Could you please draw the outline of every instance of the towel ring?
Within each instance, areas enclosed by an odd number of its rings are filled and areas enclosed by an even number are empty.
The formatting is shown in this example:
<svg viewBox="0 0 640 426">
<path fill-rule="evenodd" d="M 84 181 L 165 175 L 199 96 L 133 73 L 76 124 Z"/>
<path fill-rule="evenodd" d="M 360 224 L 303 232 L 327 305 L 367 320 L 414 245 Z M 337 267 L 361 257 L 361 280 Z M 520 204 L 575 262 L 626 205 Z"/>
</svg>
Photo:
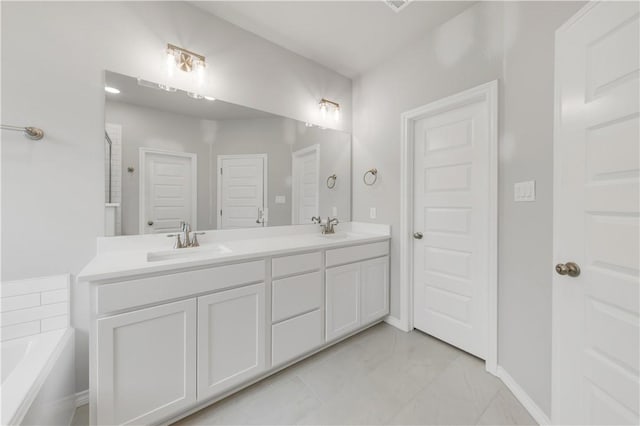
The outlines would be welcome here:
<svg viewBox="0 0 640 426">
<path fill-rule="evenodd" d="M 363 180 L 366 185 L 371 186 L 375 184 L 377 180 L 377 176 L 378 172 L 376 168 L 373 168 L 365 172 L 363 176 Z M 372 176 L 372 180 L 371 178 L 367 178 L 369 174 Z"/>
<path fill-rule="evenodd" d="M 327 178 L 326 184 L 329 189 L 333 189 L 335 187 L 337 178 L 336 174 L 333 174 Z"/>
</svg>

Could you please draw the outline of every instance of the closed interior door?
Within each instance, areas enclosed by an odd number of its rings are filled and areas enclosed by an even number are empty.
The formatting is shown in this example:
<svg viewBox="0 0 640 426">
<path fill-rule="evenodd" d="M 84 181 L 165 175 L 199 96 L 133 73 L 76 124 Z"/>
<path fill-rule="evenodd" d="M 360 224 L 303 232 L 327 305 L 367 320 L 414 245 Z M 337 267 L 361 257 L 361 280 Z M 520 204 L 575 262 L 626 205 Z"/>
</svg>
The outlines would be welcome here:
<svg viewBox="0 0 640 426">
<path fill-rule="evenodd" d="M 180 222 L 185 221 L 190 223 L 195 230 L 197 226 L 196 212 L 197 201 L 195 169 L 196 165 L 196 154 L 163 152 L 141 149 L 140 153 L 143 171 L 141 175 L 141 201 L 140 228 L 143 233 L 162 233 L 180 231 Z"/>
<path fill-rule="evenodd" d="M 491 150 L 489 140 L 489 108 L 487 98 L 472 98 L 443 107 L 414 122 L 413 132 L 414 154 L 414 241 L 413 245 L 414 261 L 414 327 L 484 359 L 487 351 L 489 255 L 490 185 Z"/>
<path fill-rule="evenodd" d="M 293 153 L 293 163 L 292 167 L 293 175 L 292 179 L 293 183 L 293 224 L 301 224 L 312 223 L 311 217 L 319 215 L 319 146 L 313 146 Z"/>
<path fill-rule="evenodd" d="M 219 168 L 219 182 L 218 186 L 219 192 L 219 209 L 218 213 L 220 229 L 263 227 L 267 222 L 265 205 L 266 181 L 265 175 L 266 165 L 266 155 L 247 155 L 245 156 L 220 156 L 218 160 Z"/>
<path fill-rule="evenodd" d="M 639 114 L 639 7 L 637 2 L 603 2 L 587 6 L 556 33 L 556 137 L 555 142 L 554 259 L 558 266 L 553 281 L 553 378 L 552 421 L 559 424 L 639 424 L 639 296 L 639 231 L 639 157 L 640 153 Z M 581 268 L 579 275 L 571 271 L 569 261 Z"/>
</svg>

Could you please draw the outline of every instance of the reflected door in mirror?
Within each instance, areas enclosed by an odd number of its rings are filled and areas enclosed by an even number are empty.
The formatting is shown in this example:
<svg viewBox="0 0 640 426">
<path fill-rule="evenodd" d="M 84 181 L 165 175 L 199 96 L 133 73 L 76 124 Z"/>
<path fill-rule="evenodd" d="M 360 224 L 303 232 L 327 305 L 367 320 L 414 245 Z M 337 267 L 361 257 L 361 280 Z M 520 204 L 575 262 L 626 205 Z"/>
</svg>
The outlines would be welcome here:
<svg viewBox="0 0 640 426">
<path fill-rule="evenodd" d="M 303 224 L 312 223 L 312 217 L 319 215 L 319 166 L 320 158 L 319 145 L 313 145 L 313 146 L 293 152 L 292 157 L 293 161 L 292 168 L 293 196 L 292 200 L 293 208 L 293 224 Z"/>
<path fill-rule="evenodd" d="M 218 207 L 219 229 L 258 227 L 266 226 L 267 220 L 267 213 L 265 205 L 267 182 L 267 156 L 263 154 L 251 154 L 247 155 L 224 155 L 218 156 L 219 208 Z"/>
<path fill-rule="evenodd" d="M 191 224 L 193 229 L 197 229 L 196 208 L 197 199 L 196 184 L 196 155 L 191 153 L 157 151 L 141 148 L 140 153 L 141 166 L 140 183 L 141 202 L 140 207 L 140 228 L 143 233 L 162 233 L 180 231 L 180 222 L 185 221 Z"/>
</svg>

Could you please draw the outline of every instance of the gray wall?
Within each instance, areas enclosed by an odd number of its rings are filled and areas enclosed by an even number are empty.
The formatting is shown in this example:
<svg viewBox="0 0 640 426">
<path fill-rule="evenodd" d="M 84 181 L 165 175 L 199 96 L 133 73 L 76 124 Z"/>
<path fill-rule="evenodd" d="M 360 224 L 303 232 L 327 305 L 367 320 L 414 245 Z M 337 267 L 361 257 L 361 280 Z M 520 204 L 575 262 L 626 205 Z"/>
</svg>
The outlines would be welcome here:
<svg viewBox="0 0 640 426">
<path fill-rule="evenodd" d="M 369 221 L 369 207 L 378 208 L 377 222 L 392 224 L 392 315 L 399 315 L 399 250 L 400 120 L 400 113 L 494 79 L 500 82 L 499 251 L 499 362 L 546 413 L 550 414 L 552 195 L 552 162 L 554 31 L 585 3 L 579 2 L 516 2 L 498 3 L 480 2 L 402 50 L 398 54 L 354 81 L 354 146 L 354 191 L 353 198 L 354 220 Z M 537 201 L 533 203 L 513 203 L 514 182 L 530 179 L 537 180 Z M 369 167 L 378 167 L 378 185 L 366 188 L 357 177 Z"/>
<path fill-rule="evenodd" d="M 336 127 L 348 131 L 351 126 L 351 80 L 183 2 L 3 2 L 1 6 L 1 79 L 2 93 L 1 106 L 3 123 L 41 126 L 47 134 L 40 142 L 28 141 L 18 132 L 2 132 L 2 280 L 10 280 L 69 272 L 75 275 L 95 254 L 96 237 L 104 233 L 104 69 L 155 81 L 163 81 L 165 77 L 165 46 L 170 42 L 206 55 L 209 64 L 204 91 L 224 100 L 304 121 L 318 122 L 317 101 L 325 96 L 340 103 L 343 117 Z M 76 338 L 77 391 L 88 388 L 88 294 L 86 285 L 75 284 L 72 293 L 72 321 L 77 330 Z M 177 72 L 172 85 L 189 91 L 196 89 L 189 76 Z"/>
<path fill-rule="evenodd" d="M 139 226 L 139 157 L 139 148 L 143 147 L 169 151 L 193 153 L 197 155 L 197 229 L 213 229 L 215 222 L 211 216 L 210 202 L 214 194 L 210 187 L 211 161 L 211 139 L 209 130 L 215 122 L 124 103 L 108 101 L 105 105 L 105 122 L 122 125 L 122 201 L 121 205 L 122 223 L 122 235 L 135 235 L 141 233 Z M 136 170 L 132 173 L 127 171 L 128 166 Z"/>
</svg>

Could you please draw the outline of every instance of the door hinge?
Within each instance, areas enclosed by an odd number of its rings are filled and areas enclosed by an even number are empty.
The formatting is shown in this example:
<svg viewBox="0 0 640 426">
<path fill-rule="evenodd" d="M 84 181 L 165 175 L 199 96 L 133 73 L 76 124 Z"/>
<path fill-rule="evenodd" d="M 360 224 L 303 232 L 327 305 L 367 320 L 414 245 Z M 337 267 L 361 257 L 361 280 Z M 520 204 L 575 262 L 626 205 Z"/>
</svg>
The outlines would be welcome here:
<svg viewBox="0 0 640 426">
<path fill-rule="evenodd" d="M 220 216 L 222 216 L 222 208 L 220 211 Z"/>
<path fill-rule="evenodd" d="M 220 173 L 222 176 L 223 172 L 223 168 L 220 168 Z"/>
</svg>

